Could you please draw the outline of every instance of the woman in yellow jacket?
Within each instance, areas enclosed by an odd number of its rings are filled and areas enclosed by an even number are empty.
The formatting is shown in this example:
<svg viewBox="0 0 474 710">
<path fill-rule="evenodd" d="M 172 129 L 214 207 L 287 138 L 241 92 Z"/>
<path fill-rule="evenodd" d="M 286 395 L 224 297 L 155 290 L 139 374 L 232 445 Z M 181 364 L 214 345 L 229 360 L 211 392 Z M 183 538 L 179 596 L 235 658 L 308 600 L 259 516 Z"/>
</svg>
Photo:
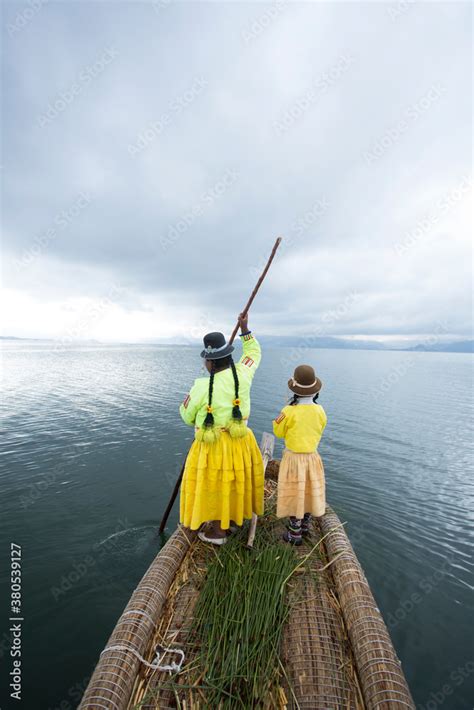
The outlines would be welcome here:
<svg viewBox="0 0 474 710">
<path fill-rule="evenodd" d="M 180 414 L 185 423 L 195 427 L 195 438 L 186 461 L 181 489 L 180 508 L 180 523 L 196 531 L 204 522 L 211 521 L 211 531 L 198 533 L 201 540 L 219 545 L 225 544 L 227 531 L 235 525 L 239 526 L 254 513 L 260 516 L 263 512 L 263 491 L 264 477 L 262 456 L 252 431 L 247 425 L 250 409 L 250 390 L 253 378 L 261 359 L 261 349 L 257 340 L 248 329 L 247 317 L 239 316 L 243 354 L 236 365 L 231 354 L 235 347 L 227 344 L 223 333 L 209 333 L 204 338 L 204 350 L 200 353 L 211 376 L 197 379 L 180 407 Z"/>
<path fill-rule="evenodd" d="M 327 416 L 322 406 L 316 403 L 322 384 L 311 366 L 301 365 L 294 370 L 294 375 L 288 382 L 288 386 L 293 394 L 291 401 L 273 422 L 273 431 L 276 436 L 285 439 L 285 448 L 279 470 L 277 497 L 277 517 L 289 517 L 288 531 L 284 534 L 285 541 L 297 545 L 302 545 L 302 535 L 308 534 L 311 515 L 318 517 L 323 515 L 326 507 L 324 470 L 322 461 L 317 449 L 319 443 L 327 422 Z"/>
</svg>

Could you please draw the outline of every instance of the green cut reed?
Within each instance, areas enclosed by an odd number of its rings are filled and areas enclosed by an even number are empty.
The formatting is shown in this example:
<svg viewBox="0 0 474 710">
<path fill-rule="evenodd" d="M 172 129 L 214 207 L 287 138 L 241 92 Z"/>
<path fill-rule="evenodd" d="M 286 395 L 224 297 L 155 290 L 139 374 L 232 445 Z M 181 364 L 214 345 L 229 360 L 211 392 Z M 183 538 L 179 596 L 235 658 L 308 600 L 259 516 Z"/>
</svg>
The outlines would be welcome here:
<svg viewBox="0 0 474 710">
<path fill-rule="evenodd" d="M 206 707 L 224 709 L 278 707 L 280 670 L 279 656 L 282 631 L 289 612 L 286 596 L 282 591 L 299 562 L 292 547 L 275 542 L 269 535 L 261 534 L 253 551 L 248 551 L 244 546 L 246 531 L 231 537 L 209 564 L 208 571 L 194 615 L 193 640 L 199 648 L 201 679 L 200 687 L 205 689 Z"/>
</svg>

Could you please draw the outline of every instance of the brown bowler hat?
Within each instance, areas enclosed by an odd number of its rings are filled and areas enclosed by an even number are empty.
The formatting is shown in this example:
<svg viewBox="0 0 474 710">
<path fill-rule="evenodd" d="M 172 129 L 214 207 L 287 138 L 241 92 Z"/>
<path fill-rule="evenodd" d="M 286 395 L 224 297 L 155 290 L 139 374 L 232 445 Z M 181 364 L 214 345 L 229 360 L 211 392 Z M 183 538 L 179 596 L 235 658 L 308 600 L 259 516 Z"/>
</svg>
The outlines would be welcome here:
<svg viewBox="0 0 474 710">
<path fill-rule="evenodd" d="M 293 377 L 288 382 L 288 386 L 291 391 L 300 396 L 312 396 L 319 392 L 322 386 L 321 380 L 317 377 L 316 377 L 314 369 L 308 365 L 301 365 L 295 368 Z"/>
</svg>

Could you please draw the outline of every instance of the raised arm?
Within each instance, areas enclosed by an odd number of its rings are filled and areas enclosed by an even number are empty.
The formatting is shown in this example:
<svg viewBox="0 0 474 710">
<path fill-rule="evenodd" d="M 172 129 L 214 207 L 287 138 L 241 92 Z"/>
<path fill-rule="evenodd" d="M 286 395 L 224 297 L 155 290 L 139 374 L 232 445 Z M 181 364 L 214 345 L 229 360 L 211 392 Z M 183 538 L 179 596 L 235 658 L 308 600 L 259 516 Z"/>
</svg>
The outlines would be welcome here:
<svg viewBox="0 0 474 710">
<path fill-rule="evenodd" d="M 252 379 L 261 361 L 261 347 L 257 340 L 248 328 L 248 316 L 242 316 L 242 313 L 239 317 L 239 323 L 241 332 L 240 335 L 242 342 L 243 353 L 239 361 L 240 370 Z"/>
</svg>

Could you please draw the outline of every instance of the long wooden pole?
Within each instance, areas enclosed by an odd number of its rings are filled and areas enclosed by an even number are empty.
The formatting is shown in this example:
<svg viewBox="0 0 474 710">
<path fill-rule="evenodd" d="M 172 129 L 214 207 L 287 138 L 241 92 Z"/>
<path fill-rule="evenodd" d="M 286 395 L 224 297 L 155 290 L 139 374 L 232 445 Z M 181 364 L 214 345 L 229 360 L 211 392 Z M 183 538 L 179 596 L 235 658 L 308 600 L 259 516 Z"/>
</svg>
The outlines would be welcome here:
<svg viewBox="0 0 474 710">
<path fill-rule="evenodd" d="M 265 267 L 244 309 L 242 313 L 243 316 L 247 315 L 251 305 L 269 269 L 278 248 L 283 238 L 279 237 L 276 240 L 269 258 Z M 173 490 L 172 494 L 165 511 L 159 527 L 159 534 L 163 533 L 169 516 L 179 491 L 184 473 L 186 458 L 182 466 L 180 473 Z M 239 323 L 238 321 L 229 339 L 228 344 L 232 344 L 238 331 Z"/>
<path fill-rule="evenodd" d="M 242 313 L 243 316 L 247 315 L 251 305 L 267 273 L 273 260 L 277 250 L 283 238 L 279 237 L 276 240 L 269 258 L 265 267 L 261 275 L 258 280 L 256 285 Z M 232 344 L 234 340 L 238 330 L 239 322 L 237 322 L 231 335 L 228 344 Z"/>
</svg>

